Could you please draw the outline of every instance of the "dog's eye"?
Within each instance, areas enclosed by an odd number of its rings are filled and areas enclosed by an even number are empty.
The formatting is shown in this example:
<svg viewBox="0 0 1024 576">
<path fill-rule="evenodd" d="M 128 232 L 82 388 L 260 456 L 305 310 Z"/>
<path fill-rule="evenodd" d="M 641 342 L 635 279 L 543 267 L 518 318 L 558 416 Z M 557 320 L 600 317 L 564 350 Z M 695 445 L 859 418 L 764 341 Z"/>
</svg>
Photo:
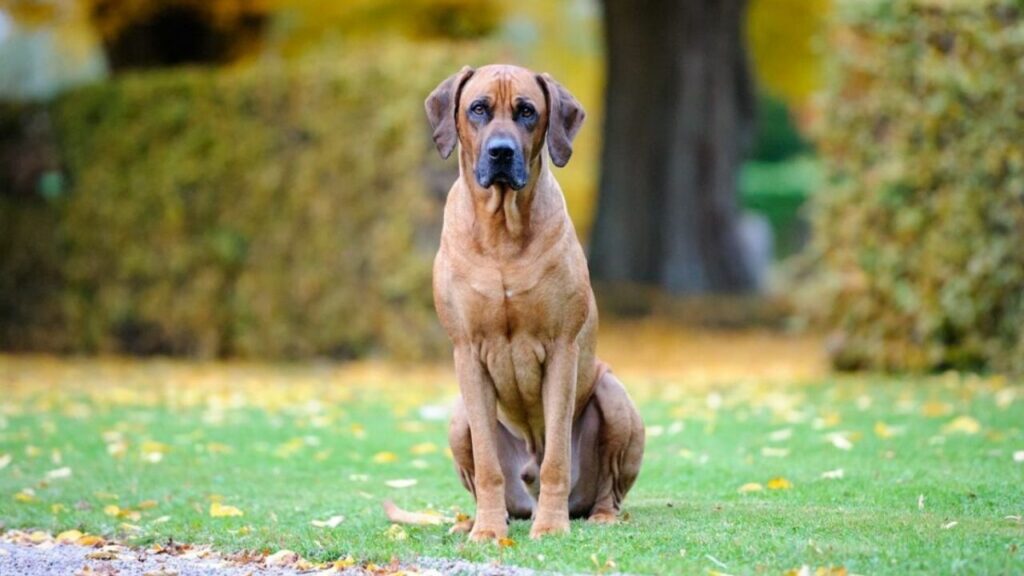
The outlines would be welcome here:
<svg viewBox="0 0 1024 576">
<path fill-rule="evenodd" d="M 521 105 L 518 110 L 518 115 L 523 118 L 528 118 L 532 117 L 535 113 L 534 109 L 530 106 L 526 105 Z"/>
<path fill-rule="evenodd" d="M 470 110 L 473 114 L 480 115 L 484 115 L 487 110 L 486 106 L 482 103 L 476 103 L 471 106 Z"/>
</svg>

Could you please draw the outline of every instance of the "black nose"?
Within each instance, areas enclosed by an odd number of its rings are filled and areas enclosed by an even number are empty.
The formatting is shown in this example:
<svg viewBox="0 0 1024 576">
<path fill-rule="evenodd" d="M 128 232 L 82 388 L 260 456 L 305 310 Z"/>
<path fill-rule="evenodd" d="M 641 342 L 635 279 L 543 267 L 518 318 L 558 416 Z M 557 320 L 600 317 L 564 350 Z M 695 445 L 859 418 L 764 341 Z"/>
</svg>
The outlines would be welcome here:
<svg viewBox="0 0 1024 576">
<path fill-rule="evenodd" d="M 491 140 L 487 146 L 487 153 L 492 160 L 501 161 L 511 161 L 515 152 L 514 143 L 510 140 L 503 138 Z"/>
</svg>

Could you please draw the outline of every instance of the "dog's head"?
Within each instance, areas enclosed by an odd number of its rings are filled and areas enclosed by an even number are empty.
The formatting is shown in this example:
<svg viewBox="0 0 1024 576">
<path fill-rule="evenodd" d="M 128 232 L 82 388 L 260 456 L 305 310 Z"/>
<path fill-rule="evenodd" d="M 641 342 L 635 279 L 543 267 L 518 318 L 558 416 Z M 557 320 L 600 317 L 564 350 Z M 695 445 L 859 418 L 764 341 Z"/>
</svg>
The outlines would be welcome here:
<svg viewBox="0 0 1024 576">
<path fill-rule="evenodd" d="M 438 150 L 443 158 L 448 158 L 457 144 L 461 144 L 467 168 L 471 168 L 477 183 L 485 189 L 499 183 L 519 191 L 529 183 L 531 167 L 535 166 L 546 142 L 553 163 L 560 167 L 567 163 L 572 153 L 572 142 L 586 116 L 578 101 L 560 84 L 546 74 L 537 74 L 518 66 L 492 65 L 475 70 L 467 67 L 443 81 L 427 98 L 425 106 Z"/>
</svg>

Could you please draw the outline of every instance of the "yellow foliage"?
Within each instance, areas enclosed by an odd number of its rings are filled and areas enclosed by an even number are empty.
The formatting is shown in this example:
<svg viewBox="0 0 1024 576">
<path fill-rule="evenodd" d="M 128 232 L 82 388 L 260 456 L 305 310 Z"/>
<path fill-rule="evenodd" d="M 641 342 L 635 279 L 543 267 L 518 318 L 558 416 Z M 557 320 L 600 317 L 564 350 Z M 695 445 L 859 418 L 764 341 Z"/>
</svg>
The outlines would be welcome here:
<svg viewBox="0 0 1024 576">
<path fill-rule="evenodd" d="M 747 19 L 747 30 L 749 49 L 759 83 L 767 91 L 783 99 L 791 105 L 800 106 L 822 85 L 824 56 L 818 44 L 818 39 L 825 30 L 831 7 L 831 0 L 751 0 Z"/>
<path fill-rule="evenodd" d="M 16 20 L 26 25 L 37 25 L 53 21 L 58 16 L 58 7 L 54 2 L 45 0 L 0 0 L 0 10 L 8 13 Z"/>
</svg>

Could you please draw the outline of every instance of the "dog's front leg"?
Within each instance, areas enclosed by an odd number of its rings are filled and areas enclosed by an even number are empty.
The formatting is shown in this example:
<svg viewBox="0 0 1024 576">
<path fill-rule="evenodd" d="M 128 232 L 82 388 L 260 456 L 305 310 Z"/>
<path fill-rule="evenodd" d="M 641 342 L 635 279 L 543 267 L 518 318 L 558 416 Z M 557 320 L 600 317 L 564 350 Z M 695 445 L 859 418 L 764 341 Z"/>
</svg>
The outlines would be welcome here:
<svg viewBox="0 0 1024 576">
<path fill-rule="evenodd" d="M 542 398 L 545 427 L 544 453 L 540 471 L 540 492 L 538 505 L 530 535 L 534 539 L 549 534 L 567 533 L 569 529 L 568 499 L 571 487 L 571 437 L 578 364 L 578 345 L 573 341 L 556 343 L 549 355 L 542 384 Z"/>
<path fill-rule="evenodd" d="M 496 390 L 476 350 L 470 346 L 457 346 L 454 353 L 456 373 L 464 403 L 470 430 L 474 467 L 473 481 L 477 510 L 470 539 L 475 541 L 500 539 L 507 536 L 507 513 L 504 491 L 505 481 L 498 456 Z"/>
</svg>

